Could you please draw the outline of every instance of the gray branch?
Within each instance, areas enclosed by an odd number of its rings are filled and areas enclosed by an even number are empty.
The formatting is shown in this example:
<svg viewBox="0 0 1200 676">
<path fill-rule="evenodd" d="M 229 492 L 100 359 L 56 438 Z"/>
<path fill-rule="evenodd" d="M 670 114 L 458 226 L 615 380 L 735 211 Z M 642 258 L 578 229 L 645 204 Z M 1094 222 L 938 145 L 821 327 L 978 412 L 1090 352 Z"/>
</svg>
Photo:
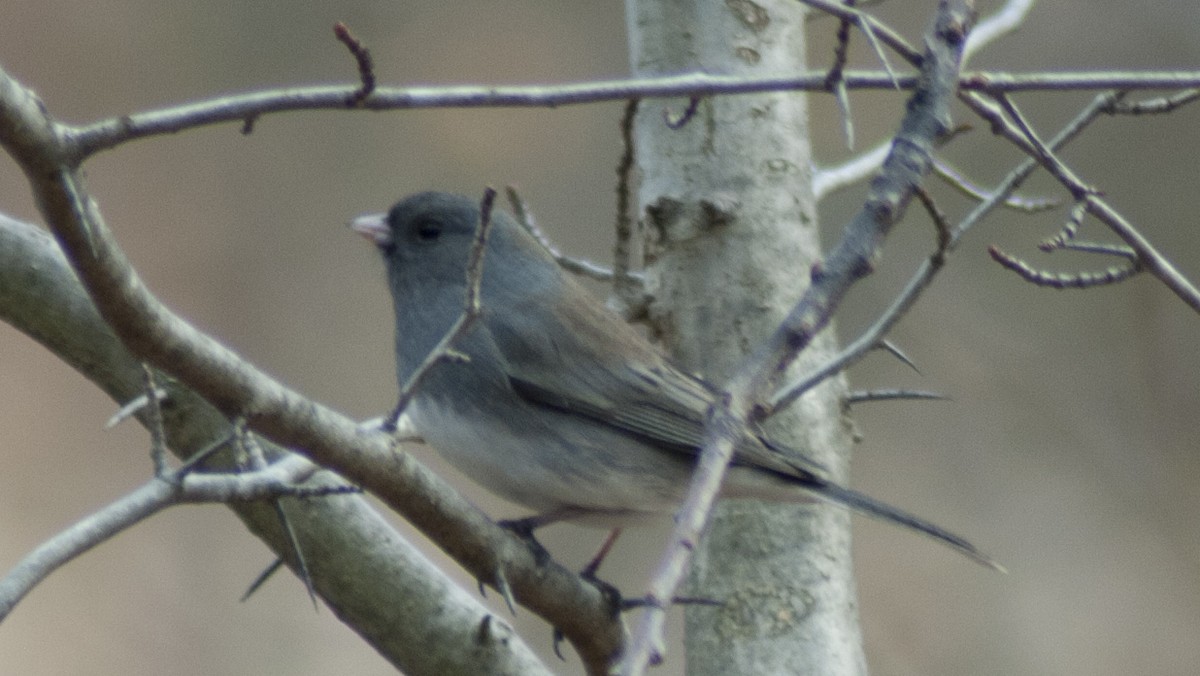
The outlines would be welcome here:
<svg viewBox="0 0 1200 676">
<path fill-rule="evenodd" d="M 329 606 L 386 659 L 410 674 L 475 673 L 499 669 L 505 673 L 542 673 L 545 668 L 503 621 L 495 617 L 472 595 L 458 588 L 360 497 L 345 495 L 300 501 L 285 498 L 289 519 L 308 548 L 307 554 L 317 591 Z M 127 402 L 143 393 L 140 363 L 126 350 L 96 310 L 55 242 L 41 229 L 0 215 L 0 318 L 30 336 L 101 388 L 117 402 Z M 230 433 L 227 418 L 196 395 L 165 376 L 160 378 L 171 402 L 164 419 L 170 448 L 183 457 Z M 63 556 L 61 547 L 76 548 L 89 540 L 102 541 L 93 530 L 111 531 L 116 525 L 134 523 L 152 510 L 154 501 L 135 491 L 121 500 L 120 512 L 82 521 L 44 545 L 58 551 L 40 550 L 36 556 Z M 294 564 L 274 511 L 263 502 L 238 502 L 228 505 L 279 556 Z M 498 648 L 473 653 L 453 647 L 476 643 L 485 621 Z M 269 444 L 270 456 L 278 458 L 284 451 Z M 17 590 L 30 580 L 13 578 Z M 19 573 L 23 577 L 45 561 Z M 371 584 L 349 584 L 356 580 L 372 580 Z M 445 652 L 428 646 L 449 646 Z M 322 471 L 328 480 L 342 481 Z"/>
</svg>

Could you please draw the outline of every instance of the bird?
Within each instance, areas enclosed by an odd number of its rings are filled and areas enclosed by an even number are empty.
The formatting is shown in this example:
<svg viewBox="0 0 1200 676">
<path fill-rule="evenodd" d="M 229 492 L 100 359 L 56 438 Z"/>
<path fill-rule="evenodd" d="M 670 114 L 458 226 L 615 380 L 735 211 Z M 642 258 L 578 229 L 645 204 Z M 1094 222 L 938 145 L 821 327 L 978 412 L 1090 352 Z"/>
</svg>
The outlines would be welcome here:
<svg viewBox="0 0 1200 676">
<path fill-rule="evenodd" d="M 703 441 L 705 415 L 720 393 L 717 387 L 678 365 L 559 266 L 547 248 L 508 214 L 492 211 L 478 285 L 479 315 L 423 375 L 404 412 L 421 438 L 481 487 L 535 512 L 524 524 L 530 529 L 561 520 L 617 528 L 675 512 L 684 498 Z M 482 216 L 479 203 L 466 196 L 429 190 L 402 198 L 386 213 L 365 214 L 352 220 L 349 227 L 375 244 L 381 254 L 394 307 L 397 381 L 403 386 L 464 312 L 468 288 L 467 266 Z M 774 440 L 754 425 L 738 441 L 719 496 L 795 503 L 822 500 L 926 534 L 985 565 L 998 566 L 967 540 L 932 523 L 832 480 L 829 470 L 802 452 Z"/>
</svg>

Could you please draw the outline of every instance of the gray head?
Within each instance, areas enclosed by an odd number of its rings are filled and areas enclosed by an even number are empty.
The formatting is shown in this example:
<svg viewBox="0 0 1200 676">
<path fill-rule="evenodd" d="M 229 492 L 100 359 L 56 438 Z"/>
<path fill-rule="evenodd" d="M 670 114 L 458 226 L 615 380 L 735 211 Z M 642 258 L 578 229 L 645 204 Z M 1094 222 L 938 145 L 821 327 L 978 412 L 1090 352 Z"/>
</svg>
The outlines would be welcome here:
<svg viewBox="0 0 1200 676">
<path fill-rule="evenodd" d="M 383 254 L 398 321 L 397 344 L 402 372 L 410 368 L 436 343 L 464 309 L 467 261 L 480 220 L 479 203 L 465 196 L 433 191 L 414 194 L 399 201 L 388 213 L 360 216 L 350 226 L 373 241 Z M 515 312 L 531 298 L 554 298 L 563 284 L 572 284 L 541 246 L 507 214 L 499 210 L 491 212 L 492 226 L 484 255 L 481 300 L 485 312 Z"/>
</svg>

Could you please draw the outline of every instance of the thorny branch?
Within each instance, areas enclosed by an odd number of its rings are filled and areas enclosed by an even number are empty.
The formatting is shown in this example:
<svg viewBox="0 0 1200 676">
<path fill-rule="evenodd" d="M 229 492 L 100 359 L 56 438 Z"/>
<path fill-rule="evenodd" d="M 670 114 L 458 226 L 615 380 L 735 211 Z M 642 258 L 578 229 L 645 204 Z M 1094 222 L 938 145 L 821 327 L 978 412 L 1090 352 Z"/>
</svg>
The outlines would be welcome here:
<svg viewBox="0 0 1200 676">
<path fill-rule="evenodd" d="M 258 92 L 141 113 L 74 128 L 50 119 L 32 94 L 0 69 L 0 140 L 26 171 L 43 210 L 105 316 L 135 352 L 159 364 L 178 366 L 188 382 L 228 413 L 247 414 L 256 428 L 283 442 L 305 442 L 313 456 L 387 495 L 433 481 L 407 461 L 398 461 L 375 441 L 365 442 L 347 422 L 288 391 L 166 311 L 148 294 L 113 242 L 76 169 L 90 155 L 136 139 L 227 121 L 250 121 L 274 112 L 356 107 L 373 110 L 433 107 L 554 106 L 646 97 L 679 96 L 694 101 L 706 96 L 784 90 L 820 90 L 828 83 L 828 72 L 749 78 L 688 74 L 671 77 L 547 86 L 420 88 L 377 88 L 367 51 L 346 32 L 345 42 L 359 62 L 359 86 L 317 87 Z M 1119 106 L 1115 96 L 1093 104 L 1054 141 L 1042 143 L 1005 94 L 1020 91 L 1112 88 L 1122 90 L 1200 87 L 1200 72 L 1106 73 L 1001 74 L 995 73 L 941 74 L 955 79 L 965 101 L 1003 135 L 1039 161 L 1075 195 L 1087 211 L 1113 229 L 1133 253 L 1138 269 L 1150 270 L 1199 312 L 1200 295 L 1143 237 L 1053 154 L 1101 112 L 1135 114 L 1170 111 L 1199 97 L 1195 88 L 1152 103 Z M 903 210 L 907 194 L 894 201 L 869 200 L 865 225 L 856 221 L 847 228 L 860 236 L 875 232 L 869 246 L 841 259 L 840 247 L 813 274 L 813 285 L 775 342 L 755 359 L 757 373 L 748 368 L 732 383 L 726 409 L 713 415 L 713 440 L 723 445 L 751 412 L 755 397 L 833 313 L 845 285 L 870 272 L 871 251 Z M 502 563 L 524 602 L 558 619 L 556 607 L 582 618 L 579 608 L 601 608 L 602 602 L 578 589 L 567 572 L 556 584 L 530 578 L 530 563 L 467 509 L 455 510 L 443 504 L 423 509 L 407 504 L 396 508 L 420 526 L 452 512 L 462 525 L 459 542 L 444 546 L 470 569 L 492 571 Z M 828 366 L 759 408 L 760 415 L 769 415 L 825 374 L 836 372 L 875 345 L 929 282 L 945 254 L 976 221 L 1009 197 L 1036 164 L 1031 160 L 1013 172 L 968 218 L 959 223 L 875 325 Z M 858 26 L 908 60 L 928 67 L 945 66 L 942 60 L 919 55 L 902 39 L 868 16 L 842 4 L 812 0 L 807 2 Z M 596 626 L 567 623 L 568 633 L 593 671 L 603 665 L 621 639 L 612 635 L 587 636 Z M 914 75 L 845 70 L 837 79 L 839 88 L 915 88 L 929 84 Z M 536 590 L 538 583 L 552 589 L 550 596 L 570 588 L 575 595 L 554 601 Z M 373 469 L 388 460 L 397 470 L 389 480 Z M 938 35 L 948 39 L 965 32 L 965 21 Z M 1000 101 L 1004 116 L 979 95 Z M 161 498 L 151 497 L 143 505 L 163 504 Z M 1012 12 L 1029 3 L 1009 2 Z M 892 152 L 904 152 L 899 136 Z"/>
<path fill-rule="evenodd" d="M 561 628 L 591 670 L 600 671 L 622 642 L 622 627 L 609 614 L 607 602 L 597 589 L 555 562 L 539 563 L 525 545 L 500 528 L 414 459 L 395 450 L 386 435 L 362 433 L 354 422 L 290 390 L 170 311 L 147 289 L 126 258 L 87 191 L 76 160 L 83 157 L 72 135 L 52 117 L 28 90 L 0 70 L 0 142 L 24 170 L 44 216 L 104 320 L 137 357 L 168 371 L 231 418 L 245 417 L 249 428 L 285 447 L 294 448 L 378 496 L 418 528 L 432 535 L 443 549 L 479 578 L 490 579 L 501 569 L 517 599 Z"/>
</svg>

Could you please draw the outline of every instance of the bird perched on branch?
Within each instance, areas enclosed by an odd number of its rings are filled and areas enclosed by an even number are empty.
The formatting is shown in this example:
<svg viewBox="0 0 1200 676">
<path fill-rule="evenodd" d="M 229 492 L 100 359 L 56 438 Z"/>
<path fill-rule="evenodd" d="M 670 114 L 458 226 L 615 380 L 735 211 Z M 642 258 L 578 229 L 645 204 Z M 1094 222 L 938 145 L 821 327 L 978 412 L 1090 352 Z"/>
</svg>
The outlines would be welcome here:
<svg viewBox="0 0 1200 676">
<path fill-rule="evenodd" d="M 491 225 L 477 278 L 480 310 L 421 375 L 405 412 L 420 435 L 454 465 L 489 491 L 535 510 L 530 526 L 566 520 L 617 526 L 676 510 L 685 495 L 703 436 L 705 414 L 717 395 L 717 388 L 679 367 L 566 273 L 538 241 L 504 212 L 490 213 Z M 396 314 L 397 375 L 402 389 L 464 314 L 469 287 L 468 264 L 482 219 L 479 204 L 466 197 L 440 192 L 424 192 L 404 198 L 387 213 L 360 216 L 350 226 L 376 244 L 383 257 Z M 995 564 L 966 540 L 924 520 L 833 482 L 824 468 L 799 451 L 777 443 L 755 428 L 741 436 L 720 495 L 796 503 L 819 498 L 926 534 L 987 565 Z"/>
</svg>

